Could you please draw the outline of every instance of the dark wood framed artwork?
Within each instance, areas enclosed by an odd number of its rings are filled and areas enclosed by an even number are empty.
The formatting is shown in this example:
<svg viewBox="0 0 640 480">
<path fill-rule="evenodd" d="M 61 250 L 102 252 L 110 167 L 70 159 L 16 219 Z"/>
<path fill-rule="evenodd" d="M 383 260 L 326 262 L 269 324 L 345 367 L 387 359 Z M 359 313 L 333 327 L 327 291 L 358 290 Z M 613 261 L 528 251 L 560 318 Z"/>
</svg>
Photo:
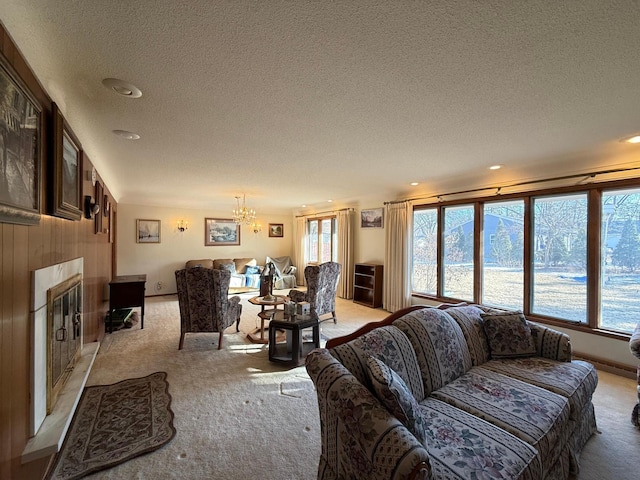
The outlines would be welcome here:
<svg viewBox="0 0 640 480">
<path fill-rule="evenodd" d="M 52 103 L 53 123 L 53 133 L 52 137 L 54 166 L 53 171 L 53 192 L 52 215 L 72 220 L 80 220 L 82 216 L 82 176 L 81 178 L 83 154 L 80 144 L 68 125 L 56 104 Z"/>
<path fill-rule="evenodd" d="M 235 223 L 233 219 L 205 218 L 205 246 L 240 245 L 240 225 Z"/>
<path fill-rule="evenodd" d="M 27 225 L 39 224 L 41 211 L 42 140 L 42 110 L 41 106 L 3 56 L 0 55 L 0 126 L 0 222 Z"/>
<path fill-rule="evenodd" d="M 269 237 L 273 237 L 280 238 L 284 236 L 284 228 L 283 224 L 277 223 L 279 224 L 271 223 L 269 224 L 268 235 Z"/>
</svg>

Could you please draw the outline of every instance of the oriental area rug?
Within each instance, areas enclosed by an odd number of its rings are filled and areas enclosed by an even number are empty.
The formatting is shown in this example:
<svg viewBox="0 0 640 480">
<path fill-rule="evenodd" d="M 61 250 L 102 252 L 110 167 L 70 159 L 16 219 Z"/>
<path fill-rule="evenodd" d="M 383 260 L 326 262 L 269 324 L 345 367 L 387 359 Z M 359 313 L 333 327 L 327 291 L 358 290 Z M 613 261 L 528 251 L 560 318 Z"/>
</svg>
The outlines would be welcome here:
<svg viewBox="0 0 640 480">
<path fill-rule="evenodd" d="M 79 479 L 91 473 L 118 465 L 132 458 L 157 449 L 169 442 L 176 434 L 173 424 L 174 415 L 170 407 L 171 401 L 165 372 L 157 372 L 145 377 L 124 380 L 111 385 L 101 385 L 85 387 L 61 450 L 56 457 L 46 480 L 72 480 Z"/>
</svg>

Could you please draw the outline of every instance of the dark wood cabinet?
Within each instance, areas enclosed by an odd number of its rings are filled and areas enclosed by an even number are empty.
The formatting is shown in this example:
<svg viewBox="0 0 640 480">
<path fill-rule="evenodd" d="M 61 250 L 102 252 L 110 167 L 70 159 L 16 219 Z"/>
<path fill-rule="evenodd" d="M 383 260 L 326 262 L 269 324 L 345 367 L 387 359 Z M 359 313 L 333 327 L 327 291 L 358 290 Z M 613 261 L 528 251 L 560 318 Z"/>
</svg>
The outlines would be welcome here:
<svg viewBox="0 0 640 480">
<path fill-rule="evenodd" d="M 114 310 L 122 308 L 135 307 L 141 307 L 141 329 L 144 328 L 144 311 L 145 293 L 146 273 L 139 275 L 134 275 L 116 276 L 109 284 L 110 288 L 109 305 L 109 317 L 111 320 Z M 111 333 L 113 326 L 110 319 L 107 332 Z"/>
<path fill-rule="evenodd" d="M 356 264 L 354 276 L 354 302 L 374 308 L 382 307 L 383 265 L 374 264 Z"/>
</svg>

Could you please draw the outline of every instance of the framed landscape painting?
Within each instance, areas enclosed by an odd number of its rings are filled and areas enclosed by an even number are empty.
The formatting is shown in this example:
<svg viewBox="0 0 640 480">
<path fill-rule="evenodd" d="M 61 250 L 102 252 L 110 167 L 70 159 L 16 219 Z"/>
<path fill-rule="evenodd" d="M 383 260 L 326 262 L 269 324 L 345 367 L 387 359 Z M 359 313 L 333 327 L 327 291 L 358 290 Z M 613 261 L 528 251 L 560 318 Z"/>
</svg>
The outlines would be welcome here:
<svg viewBox="0 0 640 480">
<path fill-rule="evenodd" d="M 73 133 L 55 103 L 52 103 L 53 121 L 53 145 L 54 151 L 53 186 L 53 193 L 54 197 L 52 215 L 73 220 L 80 220 L 82 216 L 82 157 L 83 153 L 78 140 Z M 95 198 L 98 203 L 101 199 Z"/>
<path fill-rule="evenodd" d="M 361 228 L 383 228 L 383 209 L 381 206 L 380 208 L 370 209 L 363 209 L 361 212 Z"/>
<path fill-rule="evenodd" d="M 136 219 L 136 243 L 154 243 L 158 244 L 161 243 L 161 220 Z"/>
<path fill-rule="evenodd" d="M 205 218 L 205 246 L 240 245 L 240 225 L 237 224 L 231 219 Z"/>
<path fill-rule="evenodd" d="M 42 111 L 40 105 L 23 84 L 17 75 L 3 57 L 0 56 L 0 136 L 0 222 L 27 225 L 39 224 L 40 219 L 41 197 L 40 193 L 42 144 Z"/>
<path fill-rule="evenodd" d="M 283 224 L 271 224 L 270 222 L 269 227 L 269 237 L 283 237 L 284 235 Z"/>
</svg>

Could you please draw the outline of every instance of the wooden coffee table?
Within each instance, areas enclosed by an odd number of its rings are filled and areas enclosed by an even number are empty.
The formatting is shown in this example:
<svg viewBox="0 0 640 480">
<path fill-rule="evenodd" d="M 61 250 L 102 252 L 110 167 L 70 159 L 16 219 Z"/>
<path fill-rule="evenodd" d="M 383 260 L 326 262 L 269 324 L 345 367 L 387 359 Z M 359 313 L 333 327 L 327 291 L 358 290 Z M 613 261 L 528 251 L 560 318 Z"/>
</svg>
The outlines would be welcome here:
<svg viewBox="0 0 640 480">
<path fill-rule="evenodd" d="M 312 350 L 320 347 L 320 330 L 318 318 L 312 315 L 294 314 L 289 314 L 281 310 L 271 313 L 271 320 L 269 326 L 269 360 L 273 362 L 279 362 L 294 366 L 299 366 L 304 364 L 306 355 Z M 302 330 L 312 328 L 311 340 L 307 340 L 303 339 Z M 279 331 L 285 331 L 284 341 L 278 339 L 275 334 Z"/>
<path fill-rule="evenodd" d="M 267 330 L 265 327 L 265 320 L 269 321 L 274 313 L 278 310 L 277 306 L 289 302 L 289 297 L 282 295 L 274 295 L 274 300 L 263 300 L 266 297 L 256 296 L 249 299 L 249 303 L 261 306 L 261 311 L 258 315 L 261 321 L 261 326 L 255 329 L 246 336 L 253 343 L 264 344 L 268 344 L 268 336 L 264 335 Z"/>
</svg>

